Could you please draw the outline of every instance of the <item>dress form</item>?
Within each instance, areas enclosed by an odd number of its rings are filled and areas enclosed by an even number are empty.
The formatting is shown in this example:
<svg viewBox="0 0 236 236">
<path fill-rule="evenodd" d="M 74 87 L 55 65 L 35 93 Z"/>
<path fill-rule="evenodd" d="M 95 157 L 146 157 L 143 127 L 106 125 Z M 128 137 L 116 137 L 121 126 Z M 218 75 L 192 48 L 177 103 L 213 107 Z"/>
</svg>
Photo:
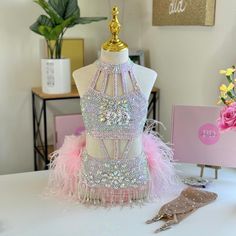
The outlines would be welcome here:
<svg viewBox="0 0 236 236">
<path fill-rule="evenodd" d="M 52 153 L 50 167 L 52 171 L 49 180 L 50 191 L 54 194 L 71 198 L 82 203 L 107 206 L 141 203 L 149 199 L 155 199 L 164 194 L 175 192 L 178 183 L 172 162 L 173 158 L 173 151 L 158 136 L 150 126 L 144 127 L 147 120 L 148 100 L 151 90 L 156 79 L 156 72 L 133 63 L 128 58 L 129 53 L 127 45 L 118 39 L 118 34 L 120 27 L 117 17 L 118 12 L 117 8 L 113 8 L 113 19 L 110 25 L 112 39 L 102 45 L 101 58 L 95 63 L 75 71 L 73 75 L 81 97 L 80 104 L 86 130 L 81 135 L 67 135 L 61 148 Z M 147 122 L 156 125 L 157 120 Z"/>
<path fill-rule="evenodd" d="M 101 51 L 101 55 L 100 60 L 106 63 L 118 65 L 127 62 L 129 59 L 129 51 L 127 45 L 120 41 L 118 37 L 119 30 L 120 26 L 117 17 L 117 11 L 114 7 L 113 12 L 113 20 L 110 26 L 110 29 L 113 35 L 112 39 L 107 42 L 102 46 Z M 134 72 L 139 86 L 142 92 L 146 99 L 148 99 L 157 76 L 156 72 L 150 69 L 134 64 Z M 91 82 L 91 80 L 96 72 L 97 68 L 96 63 L 92 64 L 77 70 L 73 74 L 74 79 L 81 98 L 87 90 Z M 90 155 L 98 157 L 102 157 L 101 150 L 98 141 L 94 138 L 87 134 L 86 135 L 86 149 Z M 128 157 L 132 157 L 138 155 L 142 152 L 142 139 L 141 134 L 139 137 L 135 138 L 130 148 Z M 105 140 L 106 148 L 107 146 L 108 153 L 113 154 L 113 140 Z M 113 84 L 108 82 L 107 91 L 107 95 L 112 95 L 113 89 Z M 97 88 L 99 89 L 101 85 L 102 81 L 104 75 L 101 74 L 97 84 Z M 127 74 L 127 84 L 128 90 L 132 88 L 131 82 Z M 118 82 L 118 95 L 122 93 L 122 86 Z M 121 149 L 125 147 L 125 141 L 121 140 L 120 145 L 121 145 Z"/>
</svg>

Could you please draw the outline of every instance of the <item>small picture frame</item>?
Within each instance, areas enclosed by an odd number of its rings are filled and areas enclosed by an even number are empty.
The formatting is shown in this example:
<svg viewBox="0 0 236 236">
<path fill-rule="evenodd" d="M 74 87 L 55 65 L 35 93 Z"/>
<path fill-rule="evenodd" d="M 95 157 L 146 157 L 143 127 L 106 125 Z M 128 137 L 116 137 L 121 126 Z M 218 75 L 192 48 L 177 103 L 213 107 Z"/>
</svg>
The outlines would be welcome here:
<svg viewBox="0 0 236 236">
<path fill-rule="evenodd" d="M 130 50 L 129 52 L 129 56 L 132 61 L 136 64 L 143 66 L 145 66 L 144 50 Z"/>
</svg>

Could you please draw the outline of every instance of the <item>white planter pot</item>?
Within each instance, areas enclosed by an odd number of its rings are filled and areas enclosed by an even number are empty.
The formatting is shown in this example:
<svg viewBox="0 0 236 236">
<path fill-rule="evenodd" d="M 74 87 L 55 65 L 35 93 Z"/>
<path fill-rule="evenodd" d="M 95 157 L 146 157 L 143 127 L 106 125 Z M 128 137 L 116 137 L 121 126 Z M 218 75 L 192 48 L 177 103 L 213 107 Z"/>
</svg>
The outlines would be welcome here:
<svg viewBox="0 0 236 236">
<path fill-rule="evenodd" d="M 71 74 L 70 59 L 41 59 L 41 65 L 42 85 L 42 90 L 44 93 L 51 94 L 60 94 L 67 93 L 71 92 Z"/>
</svg>

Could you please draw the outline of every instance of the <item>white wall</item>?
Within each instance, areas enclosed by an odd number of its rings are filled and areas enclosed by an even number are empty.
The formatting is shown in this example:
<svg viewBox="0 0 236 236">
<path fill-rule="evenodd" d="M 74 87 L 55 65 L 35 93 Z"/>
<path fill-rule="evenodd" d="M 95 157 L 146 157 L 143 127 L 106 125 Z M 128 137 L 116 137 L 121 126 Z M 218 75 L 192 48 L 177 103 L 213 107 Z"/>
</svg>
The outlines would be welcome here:
<svg viewBox="0 0 236 236">
<path fill-rule="evenodd" d="M 0 174 L 28 171 L 33 170 L 33 145 L 31 99 L 31 87 L 40 86 L 40 60 L 42 53 L 41 46 L 41 38 L 29 30 L 29 27 L 39 15 L 42 11 L 32 0 L 0 0 L 0 79 L 1 83 L 0 88 Z M 77 26 L 68 32 L 67 37 L 76 37 L 85 39 L 85 63 L 87 64 L 95 60 L 97 51 L 102 43 L 107 37 L 107 22 L 94 23 L 89 25 Z M 80 0 L 79 3 L 81 8 L 82 16 L 108 16 L 108 6 L 106 0 L 101 0 L 97 1 L 93 0 Z M 50 103 L 48 107 L 52 107 L 57 111 L 66 112 L 70 111 L 75 113 L 79 106 L 78 101 L 61 104 L 55 106 Z M 95 2 L 100 4 L 94 4 Z"/>
<path fill-rule="evenodd" d="M 161 121 L 166 125 L 167 129 L 164 133 L 166 138 L 170 138 L 171 118 L 172 104 L 195 105 L 215 105 L 218 98 L 218 85 L 222 82 L 221 77 L 218 73 L 219 69 L 227 67 L 236 63 L 236 0 L 217 0 L 216 15 L 216 22 L 214 27 L 186 26 L 162 27 L 152 26 L 152 0 L 143 1 L 139 0 L 142 11 L 142 15 L 141 46 L 149 52 L 150 66 L 159 72 L 159 77 L 157 83 L 161 90 Z"/>
</svg>

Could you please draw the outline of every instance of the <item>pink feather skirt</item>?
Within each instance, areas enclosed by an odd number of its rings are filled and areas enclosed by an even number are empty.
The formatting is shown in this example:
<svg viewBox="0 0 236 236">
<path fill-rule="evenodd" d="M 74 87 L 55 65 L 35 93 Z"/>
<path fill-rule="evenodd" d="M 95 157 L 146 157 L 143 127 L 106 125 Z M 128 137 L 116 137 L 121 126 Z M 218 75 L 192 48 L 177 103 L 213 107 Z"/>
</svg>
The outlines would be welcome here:
<svg viewBox="0 0 236 236">
<path fill-rule="evenodd" d="M 113 204 L 119 204 L 137 202 L 142 202 L 147 200 L 165 197 L 167 195 L 175 195 L 179 193 L 183 187 L 176 174 L 173 161 L 173 150 L 158 137 L 156 132 L 148 130 L 143 133 L 142 137 L 143 151 L 144 151 L 148 167 L 149 176 L 149 180 L 148 184 L 134 188 L 124 188 L 120 189 L 104 188 L 93 188 L 81 181 L 81 169 L 83 161 L 83 153 L 85 150 L 86 143 L 85 132 L 75 137 L 74 135 L 66 137 L 64 143 L 60 149 L 51 154 L 51 162 L 49 167 L 50 171 L 48 188 L 51 194 L 56 195 L 60 197 L 72 199 L 83 203 L 104 204 L 102 205 Z"/>
</svg>

